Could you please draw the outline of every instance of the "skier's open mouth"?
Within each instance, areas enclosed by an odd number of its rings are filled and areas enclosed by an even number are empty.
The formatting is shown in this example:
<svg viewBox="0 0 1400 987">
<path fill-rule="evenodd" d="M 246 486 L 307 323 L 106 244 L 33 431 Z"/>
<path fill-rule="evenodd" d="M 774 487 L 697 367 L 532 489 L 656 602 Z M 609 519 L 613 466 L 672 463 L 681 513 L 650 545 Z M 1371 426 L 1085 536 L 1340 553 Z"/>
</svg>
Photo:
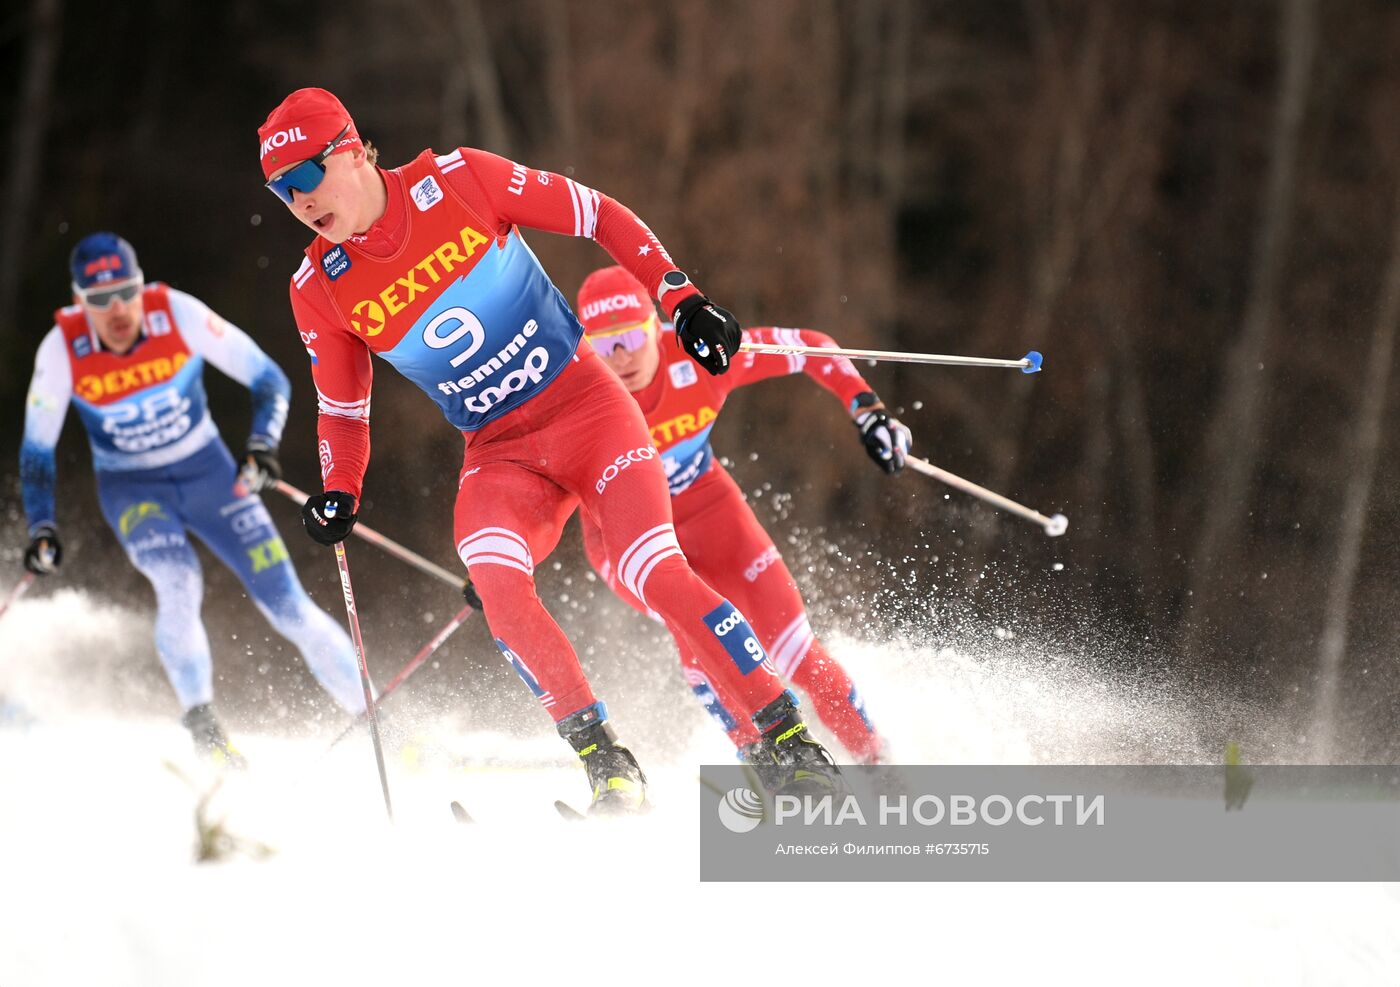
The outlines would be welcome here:
<svg viewBox="0 0 1400 987">
<path fill-rule="evenodd" d="M 313 226 L 320 231 L 324 231 L 328 229 L 334 224 L 334 213 L 327 213 L 313 221 Z"/>
</svg>

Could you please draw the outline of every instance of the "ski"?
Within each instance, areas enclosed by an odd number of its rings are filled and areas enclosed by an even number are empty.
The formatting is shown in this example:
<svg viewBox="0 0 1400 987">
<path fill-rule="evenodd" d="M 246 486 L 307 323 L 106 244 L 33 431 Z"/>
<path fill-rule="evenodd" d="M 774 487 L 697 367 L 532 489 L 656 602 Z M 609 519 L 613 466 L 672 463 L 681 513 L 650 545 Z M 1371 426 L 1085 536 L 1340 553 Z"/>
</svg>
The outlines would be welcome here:
<svg viewBox="0 0 1400 987">
<path fill-rule="evenodd" d="M 570 822 L 585 821 L 588 817 L 563 801 L 555 801 L 554 806 L 560 817 L 564 820 Z M 454 820 L 460 824 L 474 824 L 476 821 L 461 803 L 457 801 L 451 801 L 450 806 Z"/>
<path fill-rule="evenodd" d="M 586 820 L 587 816 L 561 800 L 554 801 L 554 807 L 562 819 L 569 822 L 577 822 Z"/>
</svg>

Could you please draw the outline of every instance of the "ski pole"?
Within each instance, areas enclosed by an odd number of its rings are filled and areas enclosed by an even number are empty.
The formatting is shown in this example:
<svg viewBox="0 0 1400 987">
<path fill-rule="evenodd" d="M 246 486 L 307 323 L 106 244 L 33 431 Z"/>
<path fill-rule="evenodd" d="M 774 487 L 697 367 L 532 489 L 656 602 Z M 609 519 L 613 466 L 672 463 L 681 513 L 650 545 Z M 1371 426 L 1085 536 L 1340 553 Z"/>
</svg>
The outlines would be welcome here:
<svg viewBox="0 0 1400 987">
<path fill-rule="evenodd" d="M 469 604 L 461 609 L 385 686 L 372 704 L 375 710 L 411 675 L 434 653 L 444 644 L 447 639 L 466 619 L 474 608 Z M 366 714 L 361 714 L 340 733 L 327 748 L 327 752 L 334 748 L 364 721 Z"/>
<path fill-rule="evenodd" d="M 0 607 L 0 618 L 4 615 L 12 605 L 21 598 L 33 583 L 36 577 L 34 573 L 27 571 L 22 578 L 10 592 Z"/>
<path fill-rule="evenodd" d="M 1048 517 L 1007 498 L 940 468 L 920 458 L 906 455 L 905 461 L 908 466 L 919 472 L 939 480 L 959 490 L 1041 526 L 1048 537 L 1056 537 L 1064 534 L 1068 526 L 1067 516 L 1058 513 Z"/>
<path fill-rule="evenodd" d="M 994 367 L 1019 369 L 1026 374 L 1032 374 L 1040 371 L 1043 359 L 1042 354 L 1032 350 L 1019 360 L 913 353 L 891 351 L 744 342 L 739 348 L 741 352 L 777 355 L 799 355 L 813 357 L 863 359 L 879 361 L 960 366 Z"/>
<path fill-rule="evenodd" d="M 366 718 L 369 725 L 387 815 L 392 823 L 393 813 L 374 697 L 351 584 L 345 549 L 342 542 L 337 542 L 334 547 L 352 639 L 356 651 L 366 707 Z M 333 503 L 326 506 L 326 515 L 329 519 L 335 516 L 335 507 Z"/>
<path fill-rule="evenodd" d="M 359 522 L 351 531 L 356 535 L 425 573 L 461 590 L 466 598 L 476 609 L 480 609 L 479 600 L 467 579 L 458 576 Z M 275 482 L 276 489 L 293 501 L 303 503 L 308 499 L 308 494 L 296 487 L 280 479 Z"/>
</svg>

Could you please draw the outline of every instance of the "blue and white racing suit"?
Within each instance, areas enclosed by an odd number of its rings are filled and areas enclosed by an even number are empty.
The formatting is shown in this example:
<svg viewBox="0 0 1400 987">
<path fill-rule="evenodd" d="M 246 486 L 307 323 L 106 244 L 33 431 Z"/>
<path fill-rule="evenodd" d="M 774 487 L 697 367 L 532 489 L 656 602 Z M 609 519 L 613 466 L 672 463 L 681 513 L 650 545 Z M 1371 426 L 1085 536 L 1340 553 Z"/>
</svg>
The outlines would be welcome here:
<svg viewBox="0 0 1400 987">
<path fill-rule="evenodd" d="M 363 712 L 364 700 L 352 643 L 341 625 L 312 602 L 297 578 L 283 542 L 260 498 L 246 489 L 208 411 L 202 377 L 205 360 L 253 392 L 252 437 L 275 449 L 281 438 L 291 389 L 285 375 L 242 330 L 219 317 L 193 296 L 154 282 L 144 288 L 142 333 L 133 349 L 119 355 L 104 349 L 80 307 L 63 308 L 39 348 L 28 396 L 20 461 L 23 498 L 31 533 L 55 520 L 55 448 L 70 403 L 76 406 L 89 435 L 102 512 L 135 566 L 150 582 L 157 597 L 156 649 L 184 709 L 212 701 L 211 653 L 200 615 L 203 592 L 202 570 L 187 536 L 191 531 L 240 578 L 250 597 L 276 630 L 295 645 L 315 677 L 340 706 L 352 713 Z"/>
</svg>

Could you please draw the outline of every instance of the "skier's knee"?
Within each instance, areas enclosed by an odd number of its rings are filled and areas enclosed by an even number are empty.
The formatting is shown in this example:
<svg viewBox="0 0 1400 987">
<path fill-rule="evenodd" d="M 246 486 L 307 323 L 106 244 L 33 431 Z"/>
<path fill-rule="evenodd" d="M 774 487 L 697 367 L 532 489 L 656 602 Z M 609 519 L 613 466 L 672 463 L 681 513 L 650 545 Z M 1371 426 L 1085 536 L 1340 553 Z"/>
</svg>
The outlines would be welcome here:
<svg viewBox="0 0 1400 987">
<path fill-rule="evenodd" d="M 468 571 L 473 586 L 481 599 L 484 609 L 490 611 L 498 605 L 515 606 L 525 599 L 535 597 L 535 585 L 531 575 L 509 566 L 490 564 L 478 564 L 470 567 Z"/>
<path fill-rule="evenodd" d="M 663 601 L 682 597 L 694 582 L 699 581 L 699 577 L 691 570 L 683 555 L 677 550 L 676 554 L 662 557 L 651 566 L 645 567 L 632 574 L 632 584 L 628 587 L 650 610 L 664 613 L 664 608 L 657 605 L 657 601 Z"/>
</svg>

